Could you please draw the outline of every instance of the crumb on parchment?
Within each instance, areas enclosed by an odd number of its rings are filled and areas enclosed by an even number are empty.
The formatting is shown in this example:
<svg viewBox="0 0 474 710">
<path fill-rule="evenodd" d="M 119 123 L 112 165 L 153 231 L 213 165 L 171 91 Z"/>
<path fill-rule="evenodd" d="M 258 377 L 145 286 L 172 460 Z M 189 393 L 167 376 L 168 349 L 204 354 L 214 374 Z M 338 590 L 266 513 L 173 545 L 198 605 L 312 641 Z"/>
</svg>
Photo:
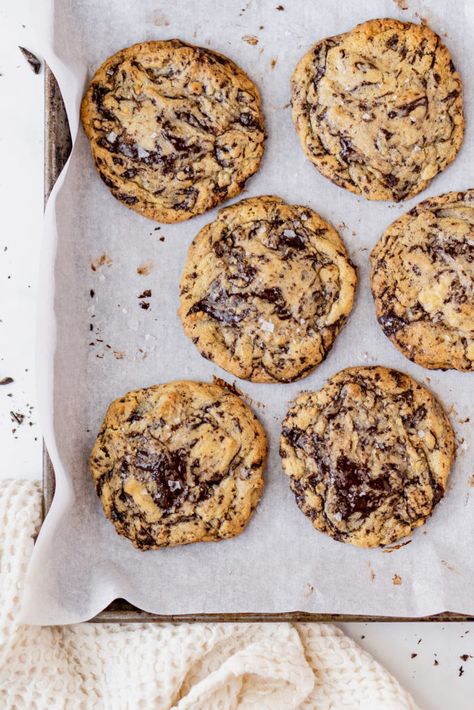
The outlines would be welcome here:
<svg viewBox="0 0 474 710">
<path fill-rule="evenodd" d="M 153 269 L 154 266 L 153 261 L 149 260 L 139 265 L 136 270 L 137 274 L 141 276 L 146 276 L 150 274 Z"/>
<path fill-rule="evenodd" d="M 112 261 L 110 257 L 104 252 L 101 255 L 91 262 L 90 267 L 92 271 L 96 272 L 104 266 L 110 267 L 112 265 Z"/>
</svg>

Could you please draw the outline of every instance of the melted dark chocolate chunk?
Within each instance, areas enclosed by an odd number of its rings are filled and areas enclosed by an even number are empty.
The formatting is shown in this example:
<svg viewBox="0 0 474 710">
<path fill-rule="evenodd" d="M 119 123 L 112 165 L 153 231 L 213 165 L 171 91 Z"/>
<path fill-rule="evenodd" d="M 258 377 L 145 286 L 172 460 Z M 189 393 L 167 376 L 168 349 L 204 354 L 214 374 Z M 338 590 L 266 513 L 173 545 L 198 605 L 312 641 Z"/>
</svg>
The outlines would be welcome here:
<svg viewBox="0 0 474 710">
<path fill-rule="evenodd" d="M 428 101 L 426 96 L 422 96 L 412 101 L 402 105 L 393 110 L 388 113 L 388 117 L 392 119 L 397 118 L 407 117 L 410 113 L 420 106 L 427 107 Z"/>
<path fill-rule="evenodd" d="M 244 112 L 239 115 L 239 123 L 243 126 L 251 130 L 260 127 L 258 122 L 253 115 L 249 112 Z"/>
<path fill-rule="evenodd" d="M 399 39 L 398 35 L 394 34 L 386 41 L 386 47 L 392 49 L 398 45 Z"/>
<path fill-rule="evenodd" d="M 388 311 L 388 312 L 380 316 L 378 320 L 385 334 L 389 336 L 393 335 L 399 330 L 405 327 L 407 323 L 404 319 L 398 316 L 392 311 Z"/>
<path fill-rule="evenodd" d="M 239 312 L 238 307 L 245 299 L 244 295 L 229 294 L 228 292 L 222 289 L 214 289 L 207 297 L 196 303 L 189 309 L 188 315 L 200 312 L 206 313 L 217 321 L 227 325 L 232 325 L 240 322 L 250 313 L 249 308 L 244 308 Z"/>
<path fill-rule="evenodd" d="M 288 441 L 292 446 L 297 447 L 299 446 L 301 439 L 304 435 L 304 432 L 300 428 L 296 427 L 289 428 L 284 426 L 282 429 L 282 434 Z"/>
<path fill-rule="evenodd" d="M 156 503 L 165 510 L 169 509 L 178 503 L 187 489 L 186 478 L 186 463 L 182 451 L 165 451 L 158 453 L 139 450 L 133 460 L 133 468 L 145 474 L 144 480 L 147 485 L 147 489 Z"/>
<path fill-rule="evenodd" d="M 348 162 L 352 159 L 355 154 L 351 141 L 347 139 L 343 139 L 341 136 L 340 140 L 341 148 L 341 155 L 344 161 Z"/>
<path fill-rule="evenodd" d="M 134 204 L 138 202 L 138 197 L 121 192 L 119 192 L 114 195 L 119 199 L 119 200 L 125 203 L 130 205 Z"/>
<path fill-rule="evenodd" d="M 306 242 L 304 236 L 294 230 L 288 229 L 282 232 L 279 236 L 279 245 L 282 247 L 289 247 L 296 250 L 302 250 L 306 248 Z"/>
<path fill-rule="evenodd" d="M 361 513 L 363 517 L 367 516 L 381 504 L 386 494 L 391 491 L 389 475 L 382 475 L 376 478 L 372 478 L 366 469 L 361 469 L 347 457 L 342 455 L 337 458 L 336 467 L 331 469 L 331 475 L 337 494 L 337 506 L 342 518 L 346 519 L 355 513 Z"/>
</svg>

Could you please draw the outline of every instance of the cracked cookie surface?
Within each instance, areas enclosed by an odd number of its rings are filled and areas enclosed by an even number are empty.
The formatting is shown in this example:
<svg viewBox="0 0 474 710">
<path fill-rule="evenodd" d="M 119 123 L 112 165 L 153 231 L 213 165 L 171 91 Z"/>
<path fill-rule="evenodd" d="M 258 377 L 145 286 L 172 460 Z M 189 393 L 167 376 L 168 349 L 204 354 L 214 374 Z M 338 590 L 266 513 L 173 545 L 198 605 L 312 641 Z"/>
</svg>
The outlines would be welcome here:
<svg viewBox="0 0 474 710">
<path fill-rule="evenodd" d="M 328 380 L 320 391 L 303 393 L 292 404 L 283 423 L 280 452 L 285 473 L 289 476 L 297 504 L 317 529 L 340 541 L 363 547 L 383 546 L 402 538 L 424 523 L 445 492 L 447 479 L 454 455 L 454 436 L 449 422 L 440 405 L 430 392 L 407 375 L 385 367 L 354 367 L 341 371 Z"/>
<path fill-rule="evenodd" d="M 292 77 L 292 95 L 293 119 L 305 154 L 321 173 L 338 185 L 372 200 L 402 200 L 413 196 L 425 188 L 433 177 L 453 161 L 462 143 L 464 128 L 461 81 L 447 48 L 428 26 L 402 22 L 392 19 L 366 21 L 349 32 L 321 40 L 299 62 Z"/>
<path fill-rule="evenodd" d="M 221 386 L 189 381 L 179 381 L 129 392 L 113 402 L 109 408 L 90 456 L 90 467 L 95 486 L 106 516 L 114 525 L 118 533 L 128 538 L 136 548 L 144 550 L 233 537 L 242 532 L 261 495 L 267 448 L 266 438 L 263 428 L 248 406 L 237 396 Z"/>
<path fill-rule="evenodd" d="M 340 237 L 333 227 L 308 207 L 289 205 L 275 196 L 262 196 L 242 201 L 220 211 L 216 220 L 203 228 L 191 244 L 181 281 L 179 313 L 186 333 L 203 355 L 236 376 L 256 382 L 289 382 L 303 377 L 316 367 L 326 356 L 352 308 L 356 279 L 356 273 Z"/>
<path fill-rule="evenodd" d="M 82 102 L 81 117 L 85 132 L 90 141 L 94 161 L 102 179 L 117 199 L 136 212 L 160 222 L 176 222 L 188 219 L 239 193 L 247 180 L 258 168 L 264 150 L 264 123 L 258 89 L 243 71 L 228 58 L 210 50 L 186 44 L 178 40 L 142 42 L 120 51 L 105 61 L 92 78 Z"/>
<path fill-rule="evenodd" d="M 371 257 L 371 283 L 378 320 L 385 334 L 404 355 L 423 367 L 474 371 L 474 189 L 464 192 L 453 192 L 424 201 L 392 224 L 373 249 Z"/>
</svg>

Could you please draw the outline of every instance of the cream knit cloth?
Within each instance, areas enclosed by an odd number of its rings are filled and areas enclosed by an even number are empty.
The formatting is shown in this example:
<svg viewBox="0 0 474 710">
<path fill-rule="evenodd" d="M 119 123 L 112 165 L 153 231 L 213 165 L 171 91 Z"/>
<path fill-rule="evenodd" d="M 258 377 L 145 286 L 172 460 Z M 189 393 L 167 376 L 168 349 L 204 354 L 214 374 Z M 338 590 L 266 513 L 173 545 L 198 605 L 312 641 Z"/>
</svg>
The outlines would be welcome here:
<svg viewBox="0 0 474 710">
<path fill-rule="evenodd" d="M 192 710 L 290 710 L 294 708 L 321 710 L 417 710 L 413 700 L 379 664 L 334 626 L 323 624 L 291 624 L 283 623 L 249 624 L 82 624 L 63 627 L 36 627 L 19 625 L 17 620 L 26 570 L 40 518 L 40 490 L 38 484 L 25 481 L 5 481 L 0 492 L 0 707 L 4 710 L 36 710 L 60 708 L 87 710 L 163 709 Z"/>
</svg>

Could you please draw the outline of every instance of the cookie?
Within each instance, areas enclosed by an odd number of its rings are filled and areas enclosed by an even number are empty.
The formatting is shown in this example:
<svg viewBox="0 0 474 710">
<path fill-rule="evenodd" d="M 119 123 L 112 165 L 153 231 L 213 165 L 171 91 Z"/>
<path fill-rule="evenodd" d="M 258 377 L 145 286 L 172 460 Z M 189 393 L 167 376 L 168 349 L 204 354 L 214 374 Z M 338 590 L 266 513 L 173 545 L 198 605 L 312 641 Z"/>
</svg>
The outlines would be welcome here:
<svg viewBox="0 0 474 710">
<path fill-rule="evenodd" d="M 404 355 L 423 367 L 474 371 L 474 189 L 463 192 L 453 192 L 424 201 L 392 224 L 373 249 L 371 257 L 371 284 L 378 320 L 385 334 Z"/>
<path fill-rule="evenodd" d="M 298 506 L 310 519 L 314 527 L 337 540 L 361 547 L 373 547 L 387 545 L 407 535 L 426 521 L 445 492 L 447 479 L 454 455 L 454 435 L 448 420 L 438 402 L 430 392 L 407 375 L 385 367 L 353 367 L 341 371 L 328 380 L 320 391 L 302 393 L 292 405 L 283 423 L 280 452 L 285 473 L 289 476 Z"/>
<path fill-rule="evenodd" d="M 179 381 L 130 392 L 110 405 L 90 457 L 90 467 L 95 486 L 106 516 L 114 525 L 118 533 L 128 538 L 136 548 L 144 550 L 233 537 L 242 532 L 261 495 L 267 447 L 264 430 L 250 408 L 237 396 L 222 386 L 186 381 Z"/>
<path fill-rule="evenodd" d="M 243 71 L 227 57 L 206 49 L 189 45 L 177 40 L 144 42 L 120 51 L 105 61 L 92 78 L 82 102 L 81 117 L 85 132 L 91 143 L 93 157 L 101 178 L 120 202 L 138 213 L 160 222 L 178 222 L 202 213 L 241 191 L 246 181 L 258 168 L 264 149 L 264 123 L 258 89 Z"/>
<path fill-rule="evenodd" d="M 305 154 L 321 173 L 338 185 L 372 200 L 404 200 L 422 191 L 436 174 L 445 169 L 454 159 L 462 143 L 464 128 L 461 81 L 447 49 L 436 34 L 424 24 L 420 25 L 389 19 L 377 19 L 358 25 L 350 32 L 321 40 L 298 63 L 292 79 L 292 103 L 293 119 Z"/>
<path fill-rule="evenodd" d="M 289 382 L 307 375 L 325 358 L 352 308 L 356 279 L 356 273 L 341 239 L 332 226 L 307 207 L 289 205 L 273 195 L 244 200 L 220 211 L 216 220 L 202 229 L 191 245 L 181 281 L 179 313 L 187 336 L 195 343 L 201 354 L 237 377 L 257 382 Z"/>
</svg>

